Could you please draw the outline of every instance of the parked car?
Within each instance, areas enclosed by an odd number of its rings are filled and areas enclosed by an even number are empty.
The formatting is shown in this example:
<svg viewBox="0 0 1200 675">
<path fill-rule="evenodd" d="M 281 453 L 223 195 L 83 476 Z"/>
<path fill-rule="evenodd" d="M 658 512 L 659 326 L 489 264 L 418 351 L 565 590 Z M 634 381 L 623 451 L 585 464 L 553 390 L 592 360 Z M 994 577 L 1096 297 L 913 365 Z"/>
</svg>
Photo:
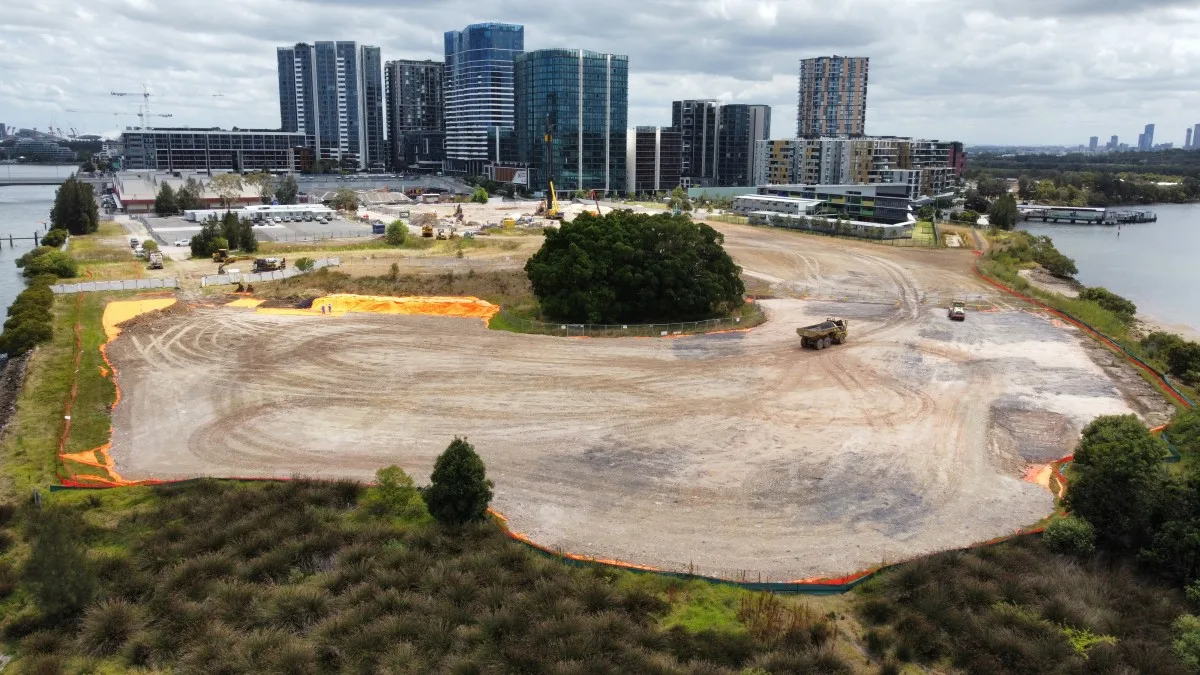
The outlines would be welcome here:
<svg viewBox="0 0 1200 675">
<path fill-rule="evenodd" d="M 186 239 L 178 239 L 174 241 L 174 246 L 190 246 L 190 240 Z"/>
</svg>

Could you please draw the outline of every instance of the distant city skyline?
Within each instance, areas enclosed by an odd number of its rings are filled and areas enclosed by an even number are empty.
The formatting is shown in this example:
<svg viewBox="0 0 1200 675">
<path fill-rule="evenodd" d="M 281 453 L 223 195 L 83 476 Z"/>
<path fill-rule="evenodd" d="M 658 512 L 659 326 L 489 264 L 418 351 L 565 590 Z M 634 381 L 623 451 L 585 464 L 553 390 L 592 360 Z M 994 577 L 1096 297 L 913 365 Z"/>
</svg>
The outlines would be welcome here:
<svg viewBox="0 0 1200 675">
<path fill-rule="evenodd" d="M 874 0 L 834 5 L 806 1 L 698 3 L 686 11 L 666 0 L 611 1 L 592 9 L 585 22 L 561 22 L 557 5 L 540 0 L 485 6 L 461 0 L 396 6 L 372 2 L 279 2 L 268 5 L 212 0 L 205 3 L 138 3 L 84 12 L 65 0 L 44 0 L 8 13 L 0 32 L 0 52 L 6 68 L 0 103 L 8 127 L 45 129 L 48 125 L 106 134 L 137 122 L 135 98 L 110 96 L 111 91 L 140 92 L 143 83 L 149 87 L 154 111 L 173 114 L 173 125 L 269 128 L 279 125 L 274 47 L 323 36 L 380 46 L 383 60 L 444 59 L 443 32 L 491 20 L 525 25 L 527 49 L 582 47 L 630 56 L 630 124 L 669 126 L 671 101 L 702 98 L 773 106 L 773 137 L 789 137 L 796 114 L 796 66 L 802 57 L 857 53 L 871 58 L 867 133 L 953 138 L 973 144 L 1079 144 L 1091 135 L 1133 137 L 1145 121 L 1154 120 L 1160 136 L 1179 144 L 1200 107 L 1200 59 L 1172 45 L 1193 44 L 1200 29 L 1200 6 L 1016 1 L 1010 4 L 978 3 L 965 10 L 947 0 L 934 0 L 912 7 Z M 124 35 L 155 36 L 153 40 L 115 39 Z M 1095 58 L 1098 43 L 1105 58 Z"/>
</svg>

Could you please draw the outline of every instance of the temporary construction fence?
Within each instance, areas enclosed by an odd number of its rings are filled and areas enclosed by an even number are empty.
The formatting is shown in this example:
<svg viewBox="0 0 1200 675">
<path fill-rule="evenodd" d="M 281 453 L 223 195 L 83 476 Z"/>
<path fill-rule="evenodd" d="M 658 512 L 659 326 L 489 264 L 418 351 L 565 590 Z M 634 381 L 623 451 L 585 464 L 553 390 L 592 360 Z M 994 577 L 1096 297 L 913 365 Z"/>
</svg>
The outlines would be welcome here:
<svg viewBox="0 0 1200 675">
<path fill-rule="evenodd" d="M 757 303 L 749 302 L 741 316 L 696 321 L 646 324 L 584 324 L 557 322 L 546 322 L 517 317 L 502 308 L 491 325 L 515 332 L 570 337 L 669 337 L 693 334 L 749 329 L 764 322 L 767 316 Z"/>
<path fill-rule="evenodd" d="M 70 294 L 88 292 L 159 289 L 173 289 L 179 287 L 179 282 L 177 278 L 149 278 L 143 279 L 85 282 L 74 284 L 59 284 L 50 286 L 51 291 L 56 294 Z"/>
<path fill-rule="evenodd" d="M 311 270 L 301 270 L 295 266 L 284 269 L 268 272 L 251 273 L 231 272 L 223 274 L 205 276 L 201 278 L 201 286 L 236 284 L 241 283 L 258 283 L 266 281 L 276 281 L 291 278 L 305 273 Z M 313 260 L 312 270 L 341 265 L 339 258 Z"/>
</svg>

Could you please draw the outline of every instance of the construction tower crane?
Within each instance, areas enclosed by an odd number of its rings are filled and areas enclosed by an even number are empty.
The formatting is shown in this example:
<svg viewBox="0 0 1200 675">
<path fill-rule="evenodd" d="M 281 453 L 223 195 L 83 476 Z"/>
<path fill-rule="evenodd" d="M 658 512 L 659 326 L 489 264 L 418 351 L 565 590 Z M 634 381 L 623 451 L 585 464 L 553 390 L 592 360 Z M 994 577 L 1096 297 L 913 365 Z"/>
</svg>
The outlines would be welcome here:
<svg viewBox="0 0 1200 675">
<path fill-rule="evenodd" d="M 102 111 L 74 109 L 67 109 L 66 112 L 71 113 L 98 114 L 109 114 L 119 116 L 137 115 L 141 122 L 141 128 L 146 129 L 145 117 L 150 117 L 171 118 L 174 114 L 150 113 L 139 107 L 138 113 L 134 113 L 127 111 Z"/>
<path fill-rule="evenodd" d="M 150 99 L 152 95 L 149 91 L 147 85 L 143 84 L 143 90 L 141 93 L 133 92 L 123 92 L 111 91 L 110 95 L 119 97 L 136 96 L 141 96 L 143 99 L 143 106 L 148 116 L 150 113 Z M 200 94 L 212 97 L 224 97 L 224 93 Z"/>
</svg>

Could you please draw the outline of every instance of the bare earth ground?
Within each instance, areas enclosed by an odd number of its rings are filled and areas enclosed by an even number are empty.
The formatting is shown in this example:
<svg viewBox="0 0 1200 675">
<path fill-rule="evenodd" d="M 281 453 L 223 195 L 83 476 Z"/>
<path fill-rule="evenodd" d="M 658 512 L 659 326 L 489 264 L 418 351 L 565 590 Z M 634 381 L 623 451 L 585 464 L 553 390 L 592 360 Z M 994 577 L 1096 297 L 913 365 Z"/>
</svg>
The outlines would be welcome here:
<svg viewBox="0 0 1200 675">
<path fill-rule="evenodd" d="M 1155 415 L 1152 391 L 1135 375 L 1111 376 L 1122 368 L 1075 330 L 1021 311 L 973 312 L 964 324 L 951 324 L 929 293 L 986 295 L 991 290 L 972 276 L 969 253 L 899 249 L 723 224 L 727 247 L 738 262 L 771 282 L 780 295 L 836 295 L 839 288 L 886 297 L 886 302 L 829 302 L 782 297 L 764 302 L 772 320 L 754 331 L 675 339 L 566 339 L 488 331 L 479 320 L 398 316 L 295 317 L 213 307 L 144 319 L 109 347 L 124 395 L 114 412 L 113 456 L 125 478 L 318 475 L 369 478 L 378 467 L 396 462 L 424 483 L 436 456 L 456 434 L 468 436 L 484 458 L 497 487 L 493 506 L 535 541 L 570 552 L 732 577 L 786 579 L 843 574 L 876 564 L 1003 535 L 1039 520 L 1053 508 L 1050 493 L 1019 478 L 1025 466 L 1069 453 L 1081 427 L 1096 415 L 1131 411 Z M 829 315 L 851 319 L 850 343 L 821 352 L 801 350 L 793 329 Z"/>
</svg>

